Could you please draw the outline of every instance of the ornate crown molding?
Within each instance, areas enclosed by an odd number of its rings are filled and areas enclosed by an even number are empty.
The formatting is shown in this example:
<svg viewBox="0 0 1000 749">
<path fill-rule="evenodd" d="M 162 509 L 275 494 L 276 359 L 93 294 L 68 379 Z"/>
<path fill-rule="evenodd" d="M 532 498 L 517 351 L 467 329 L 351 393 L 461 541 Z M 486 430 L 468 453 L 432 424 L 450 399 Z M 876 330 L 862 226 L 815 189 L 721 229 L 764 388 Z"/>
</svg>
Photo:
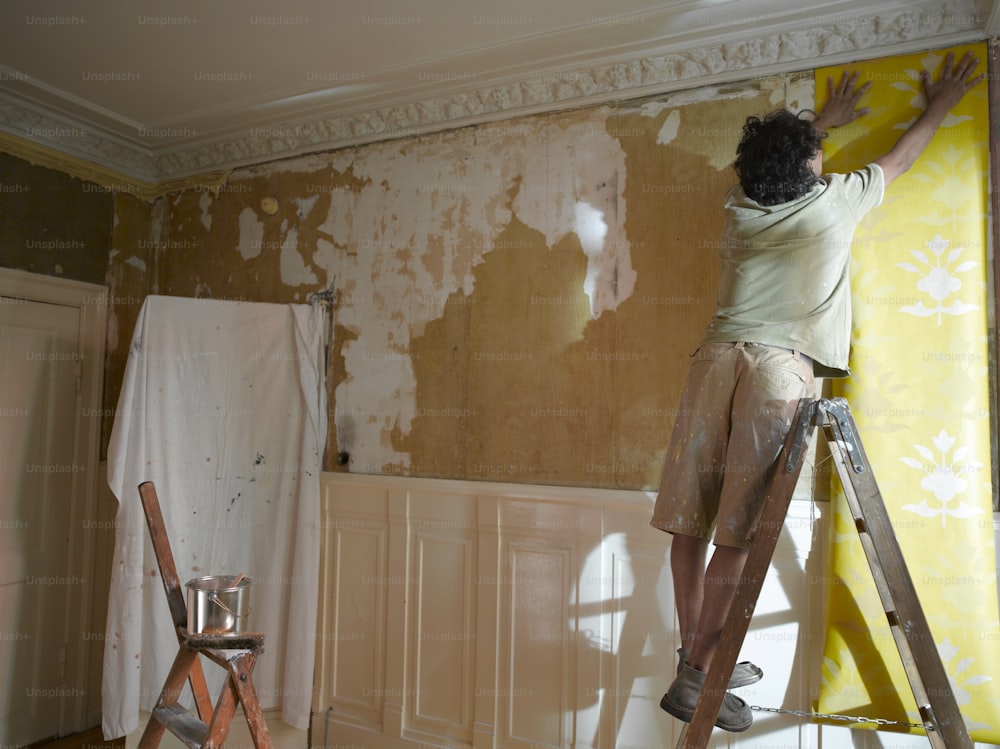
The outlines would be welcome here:
<svg viewBox="0 0 1000 749">
<path fill-rule="evenodd" d="M 986 17 L 978 11 L 973 0 L 954 0 L 944 4 L 929 1 L 904 4 L 894 13 L 861 18 L 845 17 L 820 27 L 777 31 L 739 40 L 719 35 L 714 43 L 635 59 L 606 62 L 585 69 L 548 71 L 477 87 L 457 88 L 431 99 L 404 101 L 362 112 L 295 122 L 272 128 L 256 128 L 224 138 L 152 150 L 65 120 L 7 96 L 0 110 L 0 130 L 37 145 L 99 166 L 104 172 L 120 174 L 126 182 L 141 185 L 143 195 L 162 193 L 164 185 L 184 185 L 200 174 L 215 182 L 225 170 L 268 161 L 536 113 L 665 93 L 673 90 L 746 78 L 747 74 L 772 75 L 878 55 L 896 54 L 985 38 Z"/>
<path fill-rule="evenodd" d="M 130 194 L 144 201 L 151 202 L 163 195 L 182 190 L 196 187 L 211 190 L 220 190 L 231 170 L 205 172 L 190 176 L 168 179 L 155 182 L 126 175 L 112 166 L 105 166 L 93 159 L 83 158 L 0 131 L 0 151 L 14 155 L 32 164 L 60 171 L 71 176 L 96 185 L 106 192 Z"/>
<path fill-rule="evenodd" d="M 100 132 L 91 126 L 50 113 L 41 107 L 6 94 L 0 94 L 0 131 L 19 139 L 49 148 L 71 157 L 94 162 L 110 169 L 126 178 L 156 182 L 156 169 L 152 153 L 133 144 L 125 142 L 112 135 Z"/>
</svg>

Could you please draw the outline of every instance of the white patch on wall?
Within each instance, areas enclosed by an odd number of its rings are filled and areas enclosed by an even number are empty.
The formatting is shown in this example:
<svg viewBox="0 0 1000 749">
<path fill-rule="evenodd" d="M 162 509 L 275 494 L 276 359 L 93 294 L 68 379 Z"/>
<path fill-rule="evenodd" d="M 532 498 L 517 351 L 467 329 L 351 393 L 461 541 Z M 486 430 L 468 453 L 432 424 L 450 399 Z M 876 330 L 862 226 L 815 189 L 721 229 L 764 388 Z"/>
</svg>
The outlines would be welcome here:
<svg viewBox="0 0 1000 749">
<path fill-rule="evenodd" d="M 657 136 L 656 143 L 660 145 L 666 145 L 673 141 L 677 136 L 680 124 L 680 112 L 674 109 L 667 117 Z"/>
<path fill-rule="evenodd" d="M 345 247 L 350 243 L 353 223 L 352 219 L 355 206 L 355 197 L 353 191 L 346 189 L 331 190 L 331 197 L 329 210 L 324 222 L 319 226 L 319 231 L 328 235 L 336 246 Z"/>
<path fill-rule="evenodd" d="M 311 263 L 333 275 L 338 298 L 337 323 L 355 336 L 340 346 L 347 374 L 336 390 L 338 447 L 350 453 L 357 471 L 379 472 L 384 465 L 410 466 L 410 456 L 392 446 L 392 433 L 408 435 L 417 410 L 417 383 L 410 351 L 427 324 L 444 316 L 450 294 L 474 294 L 474 269 L 490 252 L 505 252 L 500 236 L 514 217 L 544 235 L 550 247 L 571 234 L 578 237 L 587 263 L 586 290 L 594 317 L 615 308 L 632 293 L 636 279 L 624 226 L 625 156 L 618 141 L 606 132 L 605 122 L 610 110 L 604 108 L 569 116 L 541 117 L 356 148 L 293 162 L 288 171 L 350 171 L 363 185 L 331 190 L 326 217 L 318 229 L 327 238 L 319 241 Z M 297 233 L 294 219 L 281 246 L 281 277 L 286 284 L 318 283 L 296 247 Z M 249 208 L 240 217 L 240 247 L 245 259 L 258 255 L 264 228 Z M 312 212 L 317 204 L 313 195 L 297 201 L 300 219 Z M 579 330 L 567 331 L 567 344 L 578 339 Z"/>
<path fill-rule="evenodd" d="M 330 207 L 323 224 L 318 227 L 318 236 L 316 242 L 316 249 L 311 259 L 312 265 L 326 272 L 321 282 L 323 289 L 333 285 L 339 297 L 338 305 L 350 304 L 350 300 L 346 296 L 348 282 L 344 268 L 345 263 L 353 265 L 352 259 L 343 249 L 348 243 L 350 232 L 352 203 L 350 198 L 345 196 L 348 190 L 333 190 L 331 194 Z"/>
<path fill-rule="evenodd" d="M 246 207 L 241 212 L 239 218 L 239 226 L 238 249 L 243 259 L 249 260 L 259 256 L 263 246 L 263 234 L 264 228 L 256 213 L 252 208 Z"/>
<path fill-rule="evenodd" d="M 777 89 L 772 92 L 772 103 L 775 107 L 786 106 L 790 111 L 798 113 L 804 110 L 815 110 L 817 95 L 813 74 L 811 73 L 795 74 L 787 76 L 786 90 L 783 92 Z"/>
<path fill-rule="evenodd" d="M 584 284 L 584 292 L 589 298 L 592 315 L 596 306 L 601 270 L 601 261 L 608 229 L 603 212 L 593 207 L 589 203 L 582 201 L 576 204 L 574 212 L 575 217 L 574 226 L 574 231 L 578 235 L 582 248 L 588 259 L 588 266 Z"/>
<path fill-rule="evenodd" d="M 280 276 L 283 283 L 290 286 L 313 285 L 318 283 L 315 273 L 306 265 L 298 248 L 298 232 L 295 228 L 288 230 L 281 245 L 280 262 Z"/>
<path fill-rule="evenodd" d="M 201 209 L 201 222 L 207 232 L 211 230 L 212 222 L 212 216 L 210 215 L 209 210 L 213 202 L 213 197 L 211 193 L 207 191 L 203 191 L 199 199 L 199 206 Z"/>
<path fill-rule="evenodd" d="M 300 219 L 303 219 L 309 216 L 318 201 L 319 194 L 317 193 L 308 198 L 298 198 L 294 201 L 298 208 L 297 214 Z"/>
<path fill-rule="evenodd" d="M 613 310 L 632 294 L 637 276 L 631 265 L 631 246 L 625 232 L 625 155 L 618 140 L 608 133 L 604 125 L 609 111 L 602 108 L 586 113 L 586 118 L 574 123 L 557 125 L 550 119 L 537 121 L 538 132 L 526 139 L 523 148 L 515 153 L 508 153 L 506 165 L 514 165 L 521 170 L 522 184 L 514 203 L 514 211 L 523 222 L 545 234 L 547 245 L 554 246 L 569 233 L 576 233 L 588 260 L 588 267 L 584 290 L 590 300 L 591 314 L 596 318 L 605 311 Z M 599 247 L 594 244 L 601 224 L 603 233 Z"/>
<path fill-rule="evenodd" d="M 131 256 L 125 260 L 125 263 L 130 265 L 134 267 L 143 272 L 145 272 L 147 268 L 145 261 L 135 256 Z"/>
<path fill-rule="evenodd" d="M 389 436 L 395 429 L 407 435 L 416 412 L 416 378 L 409 352 L 413 338 L 422 334 L 425 324 L 443 316 L 448 296 L 459 291 L 472 292 L 472 271 L 511 217 L 496 206 L 505 200 L 504 190 L 509 186 L 501 175 L 502 158 L 488 160 L 482 148 L 475 149 L 469 129 L 454 133 L 357 149 L 350 164 L 340 161 L 338 171 L 352 170 L 354 176 L 365 181 L 364 187 L 332 191 L 329 214 L 320 229 L 331 237 L 337 248 L 336 286 L 340 302 L 336 322 L 358 336 L 342 346 L 347 376 L 336 391 L 338 441 L 352 456 L 355 465 L 376 473 L 384 464 L 409 465 L 409 455 L 393 448 Z"/>
<path fill-rule="evenodd" d="M 325 270 L 327 279 L 334 278 L 337 272 L 337 254 L 336 247 L 328 241 L 320 237 L 317 241 L 317 246 L 312 258 L 312 263 L 317 266 Z"/>
</svg>

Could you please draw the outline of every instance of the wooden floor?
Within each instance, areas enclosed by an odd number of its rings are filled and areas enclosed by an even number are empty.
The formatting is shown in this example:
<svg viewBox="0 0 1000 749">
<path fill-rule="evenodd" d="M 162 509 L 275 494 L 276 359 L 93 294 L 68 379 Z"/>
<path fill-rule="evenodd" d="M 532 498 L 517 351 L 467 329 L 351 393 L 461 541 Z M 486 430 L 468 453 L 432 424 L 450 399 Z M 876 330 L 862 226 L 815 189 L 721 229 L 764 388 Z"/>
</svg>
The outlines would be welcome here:
<svg viewBox="0 0 1000 749">
<path fill-rule="evenodd" d="M 102 749 L 114 747 L 116 749 L 135 749 L 149 716 L 145 713 L 139 713 L 139 724 L 133 733 L 127 736 L 105 742 L 100 726 L 87 731 L 50 741 L 44 741 L 30 745 L 29 749 Z M 295 729 L 281 721 L 277 711 L 268 711 L 265 715 L 274 749 L 303 749 L 309 746 L 308 731 L 303 729 Z M 252 749 L 253 745 L 249 735 L 249 730 L 241 712 L 237 710 L 226 745 L 227 749 Z M 185 749 L 184 745 L 175 737 L 167 732 L 162 738 L 159 749 Z M 1 746 L 0 749 L 9 749 Z"/>
<path fill-rule="evenodd" d="M 103 740 L 102 729 L 98 726 L 90 730 L 50 741 L 38 743 L 31 745 L 31 749 L 79 749 L 97 749 L 105 747 L 115 747 L 119 749 L 124 749 L 127 740 L 123 737 L 107 741 Z"/>
</svg>

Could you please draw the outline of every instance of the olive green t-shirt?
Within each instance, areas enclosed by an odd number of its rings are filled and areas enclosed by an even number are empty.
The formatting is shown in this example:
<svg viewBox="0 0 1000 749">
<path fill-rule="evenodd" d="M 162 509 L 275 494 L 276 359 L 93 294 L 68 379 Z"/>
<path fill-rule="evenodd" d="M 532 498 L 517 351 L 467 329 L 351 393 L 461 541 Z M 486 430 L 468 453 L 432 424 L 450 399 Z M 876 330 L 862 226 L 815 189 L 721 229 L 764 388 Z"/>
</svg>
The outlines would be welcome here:
<svg viewBox="0 0 1000 749">
<path fill-rule="evenodd" d="M 851 329 L 850 252 L 855 228 L 864 214 L 882 201 L 884 186 L 883 172 L 877 164 L 871 164 L 853 173 L 824 175 L 807 194 L 795 200 L 765 207 L 747 197 L 740 186 L 734 187 L 726 197 L 723 236 L 720 246 L 721 269 L 716 312 L 709 324 L 703 342 L 752 342 L 794 349 L 813 358 L 815 375 L 822 377 L 847 377 Z"/>
</svg>

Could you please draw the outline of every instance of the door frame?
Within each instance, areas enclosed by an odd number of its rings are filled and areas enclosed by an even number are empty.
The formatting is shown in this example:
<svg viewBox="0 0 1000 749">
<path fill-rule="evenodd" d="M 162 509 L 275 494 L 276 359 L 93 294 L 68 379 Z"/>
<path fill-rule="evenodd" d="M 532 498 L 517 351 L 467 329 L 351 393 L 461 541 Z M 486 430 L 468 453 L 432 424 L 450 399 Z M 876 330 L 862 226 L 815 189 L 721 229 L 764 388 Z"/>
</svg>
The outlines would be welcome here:
<svg viewBox="0 0 1000 749">
<path fill-rule="evenodd" d="M 107 328 L 108 288 L 100 285 L 0 267 L 0 296 L 72 307 L 79 309 L 81 363 L 78 405 L 80 412 L 74 436 L 74 464 L 84 466 L 86 470 L 74 473 L 70 525 L 80 531 L 72 534 L 69 553 L 70 561 L 88 583 L 76 586 L 69 601 L 70 616 L 65 623 L 66 642 L 90 629 L 96 582 L 94 578 L 96 552 L 94 534 L 83 532 L 85 521 L 96 518 L 102 413 L 103 377 Z M 84 686 L 82 694 L 67 697 L 60 708 L 60 731 L 67 727 L 73 730 L 89 726 L 95 715 L 100 716 L 100 695 L 90 695 L 87 687 L 91 682 L 92 670 L 102 664 L 91 662 L 90 649 L 81 645 L 76 648 L 67 648 L 66 678 L 68 682 Z"/>
</svg>

